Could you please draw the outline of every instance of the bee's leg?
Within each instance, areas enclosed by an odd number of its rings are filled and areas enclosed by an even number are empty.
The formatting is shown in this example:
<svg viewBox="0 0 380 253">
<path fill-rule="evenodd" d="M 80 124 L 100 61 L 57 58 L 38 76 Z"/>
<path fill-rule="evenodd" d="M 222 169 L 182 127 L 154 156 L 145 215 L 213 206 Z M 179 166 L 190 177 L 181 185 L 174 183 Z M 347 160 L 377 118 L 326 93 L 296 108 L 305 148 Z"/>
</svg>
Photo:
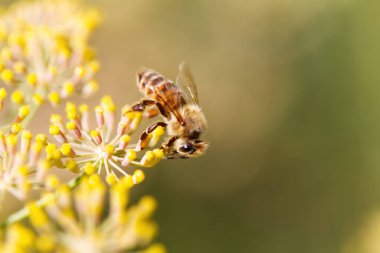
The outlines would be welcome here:
<svg viewBox="0 0 380 253">
<path fill-rule="evenodd" d="M 147 107 L 149 107 L 155 105 L 157 108 L 159 112 L 163 117 L 167 118 L 169 117 L 168 113 L 167 113 L 162 105 L 162 104 L 157 101 L 153 100 L 142 100 L 141 102 L 136 104 L 132 106 L 132 111 L 146 111 Z M 155 114 L 154 116 L 156 116 Z"/>
<path fill-rule="evenodd" d="M 148 138 L 150 133 L 152 133 L 156 128 L 160 126 L 166 129 L 167 123 L 163 122 L 157 122 L 149 127 L 142 133 L 136 147 L 136 150 L 139 151 L 145 148 L 149 143 L 151 139 L 152 138 Z"/>
<path fill-rule="evenodd" d="M 160 111 L 156 108 L 153 108 L 146 110 L 143 115 L 144 118 L 153 118 L 157 116 L 159 113 L 160 115 Z"/>
<path fill-rule="evenodd" d="M 168 159 L 176 159 L 176 155 L 177 153 L 175 150 L 174 153 L 171 149 L 173 145 L 178 138 L 179 137 L 173 136 L 175 137 L 170 138 L 167 143 L 166 143 L 162 145 L 162 150 L 163 148 L 164 152 Z"/>
</svg>

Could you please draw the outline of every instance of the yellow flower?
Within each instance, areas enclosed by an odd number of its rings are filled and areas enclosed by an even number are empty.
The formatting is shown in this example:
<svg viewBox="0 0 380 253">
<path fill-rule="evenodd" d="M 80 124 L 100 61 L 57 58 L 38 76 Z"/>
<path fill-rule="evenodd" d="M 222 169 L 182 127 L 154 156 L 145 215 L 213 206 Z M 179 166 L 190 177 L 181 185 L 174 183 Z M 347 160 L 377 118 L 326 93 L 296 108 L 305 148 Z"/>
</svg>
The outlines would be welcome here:
<svg viewBox="0 0 380 253">
<path fill-rule="evenodd" d="M 0 131 L 0 194 L 5 194 L 3 193 L 8 192 L 20 199 L 24 199 L 32 189 L 40 188 L 44 181 L 47 171 L 51 167 L 44 162 L 44 157 L 42 154 L 44 144 L 38 140 L 32 141 L 32 135 L 29 131 L 23 130 L 20 135 L 17 136 L 14 134 L 5 135 Z"/>
<path fill-rule="evenodd" d="M 47 99 L 54 105 L 58 104 L 62 99 L 75 94 L 80 94 L 87 96 L 98 89 L 94 77 L 99 68 L 99 64 L 95 58 L 93 51 L 88 45 L 88 38 L 92 31 L 99 23 L 101 19 L 99 12 L 94 9 L 82 6 L 79 1 L 63 0 L 44 0 L 40 1 L 21 1 L 14 4 L 6 10 L 0 17 L 0 83 L 5 85 L 12 90 L 19 87 L 14 97 L 16 103 L 33 103 L 40 104 Z M 19 90 L 23 91 L 22 95 Z"/>
<path fill-rule="evenodd" d="M 30 113 L 30 106 L 28 105 L 20 105 L 22 106 L 18 106 L 17 114 L 12 118 L 7 117 L 9 118 L 4 119 L 0 118 L 1 122 L 5 125 L 0 125 L 0 131 L 2 131 L 7 135 L 8 133 L 17 134 L 22 128 L 21 124 Z M 6 104 L 7 90 L 3 87 L 1 88 L 0 89 L 0 111 L 3 109 L 5 102 Z M 16 92 L 13 92 L 11 100 L 16 103 L 21 102 L 22 102 L 23 94 L 24 93 L 15 91 Z"/>
<path fill-rule="evenodd" d="M 56 194 L 51 193 L 44 197 L 49 200 L 44 208 L 35 203 L 28 204 L 29 217 L 30 225 L 33 229 L 18 224 L 12 225 L 5 230 L 3 239 L 0 243 L 0 249 L 12 249 L 19 248 L 29 252 L 68 252 L 72 253 L 95 252 L 136 252 L 136 249 L 141 249 L 137 252 L 150 252 L 165 253 L 165 248 L 160 244 L 151 244 L 157 233 L 157 224 L 150 219 L 157 206 L 155 199 L 149 196 L 143 197 L 137 204 L 129 206 L 128 199 L 130 189 L 133 185 L 127 177 L 112 185 L 107 192 L 107 185 L 103 183 L 97 174 L 82 178 L 78 187 L 71 191 L 65 186 L 59 187 Z M 0 252 L 8 252 L 4 250 Z"/>
<path fill-rule="evenodd" d="M 50 0 L 28 1 L 19 1 L 13 4 L 5 13 L 5 17 L 14 20 L 13 28 L 26 26 L 30 26 L 42 28 L 48 28 L 64 34 L 70 34 L 74 36 L 80 36 L 80 39 L 86 38 L 91 31 L 99 25 L 102 19 L 102 15 L 97 9 L 88 7 L 81 4 L 81 1 L 75 0 Z"/>
<path fill-rule="evenodd" d="M 122 114 L 119 120 L 116 120 L 116 107 L 109 95 L 102 98 L 100 105 L 94 108 L 96 124 L 92 129 L 90 126 L 90 113 L 87 105 L 82 105 L 78 108 L 74 103 L 66 103 L 66 114 L 67 122 L 65 123 L 60 115 L 52 115 L 51 119 L 50 134 L 53 135 L 60 144 L 60 149 L 63 163 L 75 160 L 75 166 L 72 161 L 69 167 L 75 169 L 72 171 L 82 171 L 87 174 L 105 171 L 107 178 L 107 182 L 111 183 L 118 180 L 118 175 L 131 177 L 134 183 L 140 183 L 144 178 L 144 173 L 140 170 L 136 170 L 130 174 L 126 172 L 126 168 L 131 165 L 143 167 L 152 167 L 158 163 L 164 156 L 163 152 L 159 147 L 145 152 L 139 157 L 137 153 L 143 151 L 135 150 L 136 144 L 130 144 L 131 136 L 140 124 L 141 116 L 141 112 L 126 112 Z M 152 140 L 154 139 L 152 145 L 147 147 L 154 147 L 158 141 L 162 134 L 158 132 L 156 137 L 154 131 Z"/>
</svg>

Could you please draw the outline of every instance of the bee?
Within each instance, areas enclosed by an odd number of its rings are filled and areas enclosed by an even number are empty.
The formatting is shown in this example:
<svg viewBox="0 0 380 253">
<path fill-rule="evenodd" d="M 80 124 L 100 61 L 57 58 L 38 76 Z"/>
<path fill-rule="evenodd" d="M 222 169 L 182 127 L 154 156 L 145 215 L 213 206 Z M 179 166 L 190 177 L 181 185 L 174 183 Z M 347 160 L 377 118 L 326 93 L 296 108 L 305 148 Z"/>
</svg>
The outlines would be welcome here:
<svg viewBox="0 0 380 253">
<path fill-rule="evenodd" d="M 207 124 L 205 116 L 199 104 L 197 89 L 192 75 L 188 67 L 184 62 L 179 65 L 179 71 L 175 83 L 156 71 L 148 68 L 143 68 L 136 74 L 137 84 L 140 90 L 146 98 L 139 103 L 132 106 L 132 111 L 144 111 L 146 117 L 153 117 L 159 114 L 163 116 L 164 122 L 158 122 L 151 126 L 142 134 L 138 145 L 140 149 L 145 148 L 142 144 L 147 137 L 152 132 L 159 126 L 166 128 L 169 139 L 163 146 L 166 156 L 170 159 L 196 157 L 203 154 L 210 144 L 200 139 L 202 134 L 205 130 Z"/>
</svg>

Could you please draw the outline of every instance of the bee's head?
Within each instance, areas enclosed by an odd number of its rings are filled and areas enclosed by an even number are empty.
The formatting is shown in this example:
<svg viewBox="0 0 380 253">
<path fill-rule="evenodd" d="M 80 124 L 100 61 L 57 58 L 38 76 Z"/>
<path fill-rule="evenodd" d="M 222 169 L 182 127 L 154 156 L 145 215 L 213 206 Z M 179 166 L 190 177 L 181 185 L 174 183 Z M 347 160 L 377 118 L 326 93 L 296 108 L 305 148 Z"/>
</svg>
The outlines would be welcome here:
<svg viewBox="0 0 380 253">
<path fill-rule="evenodd" d="M 173 158 L 188 158 L 197 157 L 205 153 L 205 152 L 209 145 L 207 142 L 199 140 L 194 140 L 182 138 L 180 138 L 175 142 L 174 146 L 174 150 L 175 154 L 173 154 Z"/>
</svg>

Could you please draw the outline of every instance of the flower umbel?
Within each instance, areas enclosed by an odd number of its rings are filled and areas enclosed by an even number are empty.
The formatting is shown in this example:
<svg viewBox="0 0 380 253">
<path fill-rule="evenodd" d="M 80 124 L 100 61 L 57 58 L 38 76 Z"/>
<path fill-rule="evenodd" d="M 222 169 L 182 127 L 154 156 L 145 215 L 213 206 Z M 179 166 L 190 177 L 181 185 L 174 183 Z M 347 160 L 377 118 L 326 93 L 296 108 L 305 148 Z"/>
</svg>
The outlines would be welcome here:
<svg viewBox="0 0 380 253">
<path fill-rule="evenodd" d="M 30 221 L 33 230 L 18 224 L 10 226 L 7 230 L 3 242 L 0 246 L 1 252 L 17 252 L 5 250 L 19 249 L 23 252 L 66 252 L 75 253 L 90 252 L 94 253 L 109 252 L 152 252 L 163 253 L 166 249 L 154 243 L 151 247 L 147 247 L 155 237 L 157 230 L 157 226 L 150 218 L 156 207 L 156 201 L 150 196 L 143 197 L 136 205 L 128 207 L 128 194 L 133 182 L 127 177 L 112 185 L 107 195 L 107 185 L 103 184 L 98 174 L 83 178 L 78 188 L 71 192 L 64 186 L 58 189 L 56 195 L 48 195 L 49 201 L 44 209 L 33 203 L 28 205 Z M 23 236 L 27 237 L 21 240 Z"/>
<path fill-rule="evenodd" d="M 32 1 L 21 1 L 14 3 L 4 15 L 4 19 L 7 20 L 9 26 L 12 26 L 12 29 L 16 29 L 21 26 L 46 27 L 64 34 L 76 36 L 80 36 L 82 39 L 86 39 L 89 35 L 99 24 L 101 20 L 101 15 L 97 9 L 82 5 L 80 0 L 37 0 Z"/>
<path fill-rule="evenodd" d="M 128 110 L 123 110 L 120 119 L 116 121 L 116 107 L 110 97 L 106 96 L 102 98 L 100 105 L 94 108 L 96 121 L 95 128 L 90 128 L 90 113 L 87 105 L 81 105 L 78 110 L 76 105 L 69 103 L 66 106 L 66 111 L 68 122 L 64 124 L 61 115 L 52 115 L 51 119 L 50 134 L 54 136 L 61 145 L 60 150 L 63 156 L 67 168 L 77 172 L 82 171 L 88 174 L 105 171 L 107 177 L 107 181 L 111 182 L 118 179 L 118 174 L 132 178 L 135 183 L 140 183 L 144 178 L 144 173 L 140 170 L 135 170 L 133 174 L 129 175 L 124 169 L 130 165 L 145 167 L 151 167 L 158 163 L 163 157 L 163 152 L 160 148 L 151 150 L 145 152 L 142 158 L 138 158 L 138 151 L 135 150 L 135 144 L 130 144 L 131 136 L 139 126 L 142 116 L 140 112 L 132 112 Z M 163 129 L 158 128 L 152 135 L 150 146 L 154 146 L 159 140 L 163 133 Z"/>
<path fill-rule="evenodd" d="M 59 0 L 55 1 L 45 0 L 46 1 L 24 2 L 16 4 L 7 12 L 0 17 L 0 81 L 16 97 L 15 101 L 20 104 L 31 103 L 33 102 L 38 105 L 48 100 L 55 105 L 60 103 L 61 99 L 76 93 L 88 95 L 94 92 L 98 85 L 94 79 L 94 75 L 99 68 L 99 63 L 95 60 L 93 50 L 87 46 L 87 37 L 99 21 L 99 14 L 93 10 L 85 10 L 81 8 L 77 1 L 67 1 Z"/>
</svg>

